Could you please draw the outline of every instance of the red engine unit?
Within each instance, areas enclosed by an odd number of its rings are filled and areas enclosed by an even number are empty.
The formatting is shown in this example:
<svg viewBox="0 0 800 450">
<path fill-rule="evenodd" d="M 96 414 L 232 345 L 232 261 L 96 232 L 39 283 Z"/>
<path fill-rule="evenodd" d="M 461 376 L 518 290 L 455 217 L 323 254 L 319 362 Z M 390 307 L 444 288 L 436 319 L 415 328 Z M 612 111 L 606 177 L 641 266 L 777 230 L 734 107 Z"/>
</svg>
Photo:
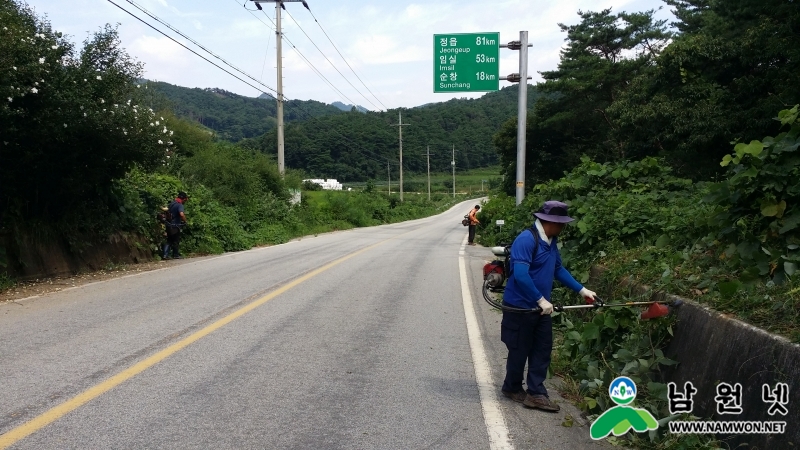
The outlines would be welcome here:
<svg viewBox="0 0 800 450">
<path fill-rule="evenodd" d="M 503 261 L 495 260 L 484 265 L 483 271 L 484 279 L 491 273 L 497 273 L 504 276 L 503 269 Z"/>
</svg>

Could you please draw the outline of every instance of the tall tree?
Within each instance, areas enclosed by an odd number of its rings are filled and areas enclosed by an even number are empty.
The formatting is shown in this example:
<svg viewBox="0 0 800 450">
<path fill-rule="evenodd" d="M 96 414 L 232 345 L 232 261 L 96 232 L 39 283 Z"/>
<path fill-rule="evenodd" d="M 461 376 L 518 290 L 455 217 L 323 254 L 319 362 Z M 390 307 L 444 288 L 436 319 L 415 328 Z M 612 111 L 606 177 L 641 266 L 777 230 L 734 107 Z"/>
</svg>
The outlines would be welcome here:
<svg viewBox="0 0 800 450">
<path fill-rule="evenodd" d="M 47 22 L 37 17 L 32 9 L 17 0 L 0 0 L 0 140 L 0 222 L 10 214 L 21 219 L 56 219 L 86 202 L 107 196 L 113 180 L 120 178 L 134 165 L 153 168 L 165 161 L 170 152 L 171 136 L 163 120 L 141 104 L 142 96 L 134 81 L 141 75 L 142 65 L 129 57 L 121 47 L 115 27 L 107 26 L 89 37 L 79 53 L 60 33 L 53 31 Z"/>
<path fill-rule="evenodd" d="M 778 132 L 778 123 L 772 120 L 775 111 L 800 102 L 800 7 L 794 2 L 782 0 L 665 0 L 675 11 L 678 21 L 674 24 L 680 32 L 659 58 L 653 70 L 636 79 L 611 109 L 619 126 L 615 135 L 617 139 L 625 139 L 637 154 L 658 154 L 666 157 L 681 173 L 698 178 L 708 177 L 719 171 L 719 159 L 729 151 L 729 143 L 733 138 L 747 141 Z"/>
<path fill-rule="evenodd" d="M 567 45 L 561 52 L 561 58 L 557 70 L 540 73 L 545 81 L 539 85 L 539 90 L 550 95 L 541 99 L 536 105 L 527 127 L 527 175 L 532 182 L 557 177 L 578 163 L 581 155 L 587 155 L 599 159 L 625 159 L 628 155 L 626 146 L 613 133 L 616 125 L 608 113 L 608 108 L 613 104 L 634 78 L 652 69 L 655 60 L 672 36 L 665 21 L 654 19 L 655 10 L 637 13 L 612 13 L 611 8 L 596 12 L 578 12 L 580 23 L 573 25 L 558 24 L 567 35 Z M 508 123 L 494 141 L 505 167 L 507 184 L 514 180 L 516 148 L 510 135 L 516 130 Z"/>
</svg>

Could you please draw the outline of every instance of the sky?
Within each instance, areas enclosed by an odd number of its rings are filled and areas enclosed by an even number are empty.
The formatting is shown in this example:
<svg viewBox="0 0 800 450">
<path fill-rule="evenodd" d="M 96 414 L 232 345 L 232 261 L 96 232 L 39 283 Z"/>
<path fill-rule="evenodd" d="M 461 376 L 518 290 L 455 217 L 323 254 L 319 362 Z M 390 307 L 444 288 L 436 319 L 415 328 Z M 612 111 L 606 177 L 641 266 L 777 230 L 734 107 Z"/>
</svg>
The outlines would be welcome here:
<svg viewBox="0 0 800 450">
<path fill-rule="evenodd" d="M 530 84 L 541 80 L 538 72 L 556 69 L 565 36 L 557 23 L 574 24 L 578 22 L 577 11 L 595 11 L 609 7 L 614 11 L 636 12 L 663 7 L 656 17 L 672 20 L 671 13 L 661 0 L 549 0 L 443 0 L 434 2 L 417 0 L 307 0 L 310 12 L 299 2 L 287 2 L 282 16 L 283 42 L 283 88 L 285 98 L 361 105 L 373 111 L 415 106 L 457 98 L 477 98 L 485 93 L 433 93 L 433 34 L 500 32 L 500 43 L 518 40 L 520 31 L 529 31 L 529 66 Z M 263 13 L 250 0 L 112 0 L 190 47 L 196 47 L 135 8 L 127 1 L 132 1 L 203 46 L 273 89 L 277 88 L 276 40 L 273 22 L 275 15 L 274 3 L 263 3 Z M 25 0 L 41 15 L 46 15 L 54 30 L 67 34 L 76 45 L 106 24 L 118 24 L 122 45 L 130 55 L 145 64 L 145 78 L 187 87 L 220 88 L 242 95 L 256 97 L 260 91 L 234 78 L 178 45 L 105 0 Z M 519 71 L 519 52 L 500 48 L 500 76 Z M 510 82 L 500 81 L 500 87 L 510 86 Z"/>
</svg>

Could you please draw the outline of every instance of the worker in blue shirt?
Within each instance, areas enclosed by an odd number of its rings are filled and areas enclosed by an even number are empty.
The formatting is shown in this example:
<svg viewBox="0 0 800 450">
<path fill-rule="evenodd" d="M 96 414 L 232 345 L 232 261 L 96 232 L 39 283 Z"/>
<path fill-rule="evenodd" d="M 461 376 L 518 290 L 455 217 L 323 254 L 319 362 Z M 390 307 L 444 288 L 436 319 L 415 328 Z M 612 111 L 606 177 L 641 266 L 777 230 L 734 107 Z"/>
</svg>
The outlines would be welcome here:
<svg viewBox="0 0 800 450">
<path fill-rule="evenodd" d="M 502 389 L 503 395 L 528 407 L 554 412 L 561 408 L 550 400 L 546 389 L 543 385 L 551 359 L 552 343 L 552 318 L 553 306 L 550 301 L 554 278 L 580 294 L 589 303 L 595 302 L 596 293 L 581 286 L 563 266 L 557 243 L 557 237 L 568 223 L 575 219 L 568 217 L 568 205 L 558 201 L 546 201 L 534 215 L 536 219 L 533 227 L 520 233 L 512 245 L 510 255 L 511 272 L 504 293 L 503 305 L 510 307 L 528 309 L 541 308 L 541 313 L 525 313 L 504 311 L 501 326 L 501 340 L 507 345 L 508 353 L 506 375 Z M 527 390 L 523 388 L 522 382 L 526 361 L 528 365 L 526 384 Z"/>
</svg>

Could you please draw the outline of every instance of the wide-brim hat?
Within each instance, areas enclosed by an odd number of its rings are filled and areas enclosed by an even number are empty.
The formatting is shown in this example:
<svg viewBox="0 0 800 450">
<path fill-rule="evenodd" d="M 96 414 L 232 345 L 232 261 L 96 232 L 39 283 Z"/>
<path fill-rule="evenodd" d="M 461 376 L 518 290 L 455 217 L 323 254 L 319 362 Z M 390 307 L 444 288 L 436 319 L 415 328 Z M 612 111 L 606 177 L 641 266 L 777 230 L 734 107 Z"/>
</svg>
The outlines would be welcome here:
<svg viewBox="0 0 800 450">
<path fill-rule="evenodd" d="M 557 223 L 568 223 L 574 221 L 575 219 L 568 216 L 568 205 L 562 202 L 552 200 L 550 201 L 546 201 L 539 210 L 534 213 L 534 216 L 542 220 Z"/>
</svg>

